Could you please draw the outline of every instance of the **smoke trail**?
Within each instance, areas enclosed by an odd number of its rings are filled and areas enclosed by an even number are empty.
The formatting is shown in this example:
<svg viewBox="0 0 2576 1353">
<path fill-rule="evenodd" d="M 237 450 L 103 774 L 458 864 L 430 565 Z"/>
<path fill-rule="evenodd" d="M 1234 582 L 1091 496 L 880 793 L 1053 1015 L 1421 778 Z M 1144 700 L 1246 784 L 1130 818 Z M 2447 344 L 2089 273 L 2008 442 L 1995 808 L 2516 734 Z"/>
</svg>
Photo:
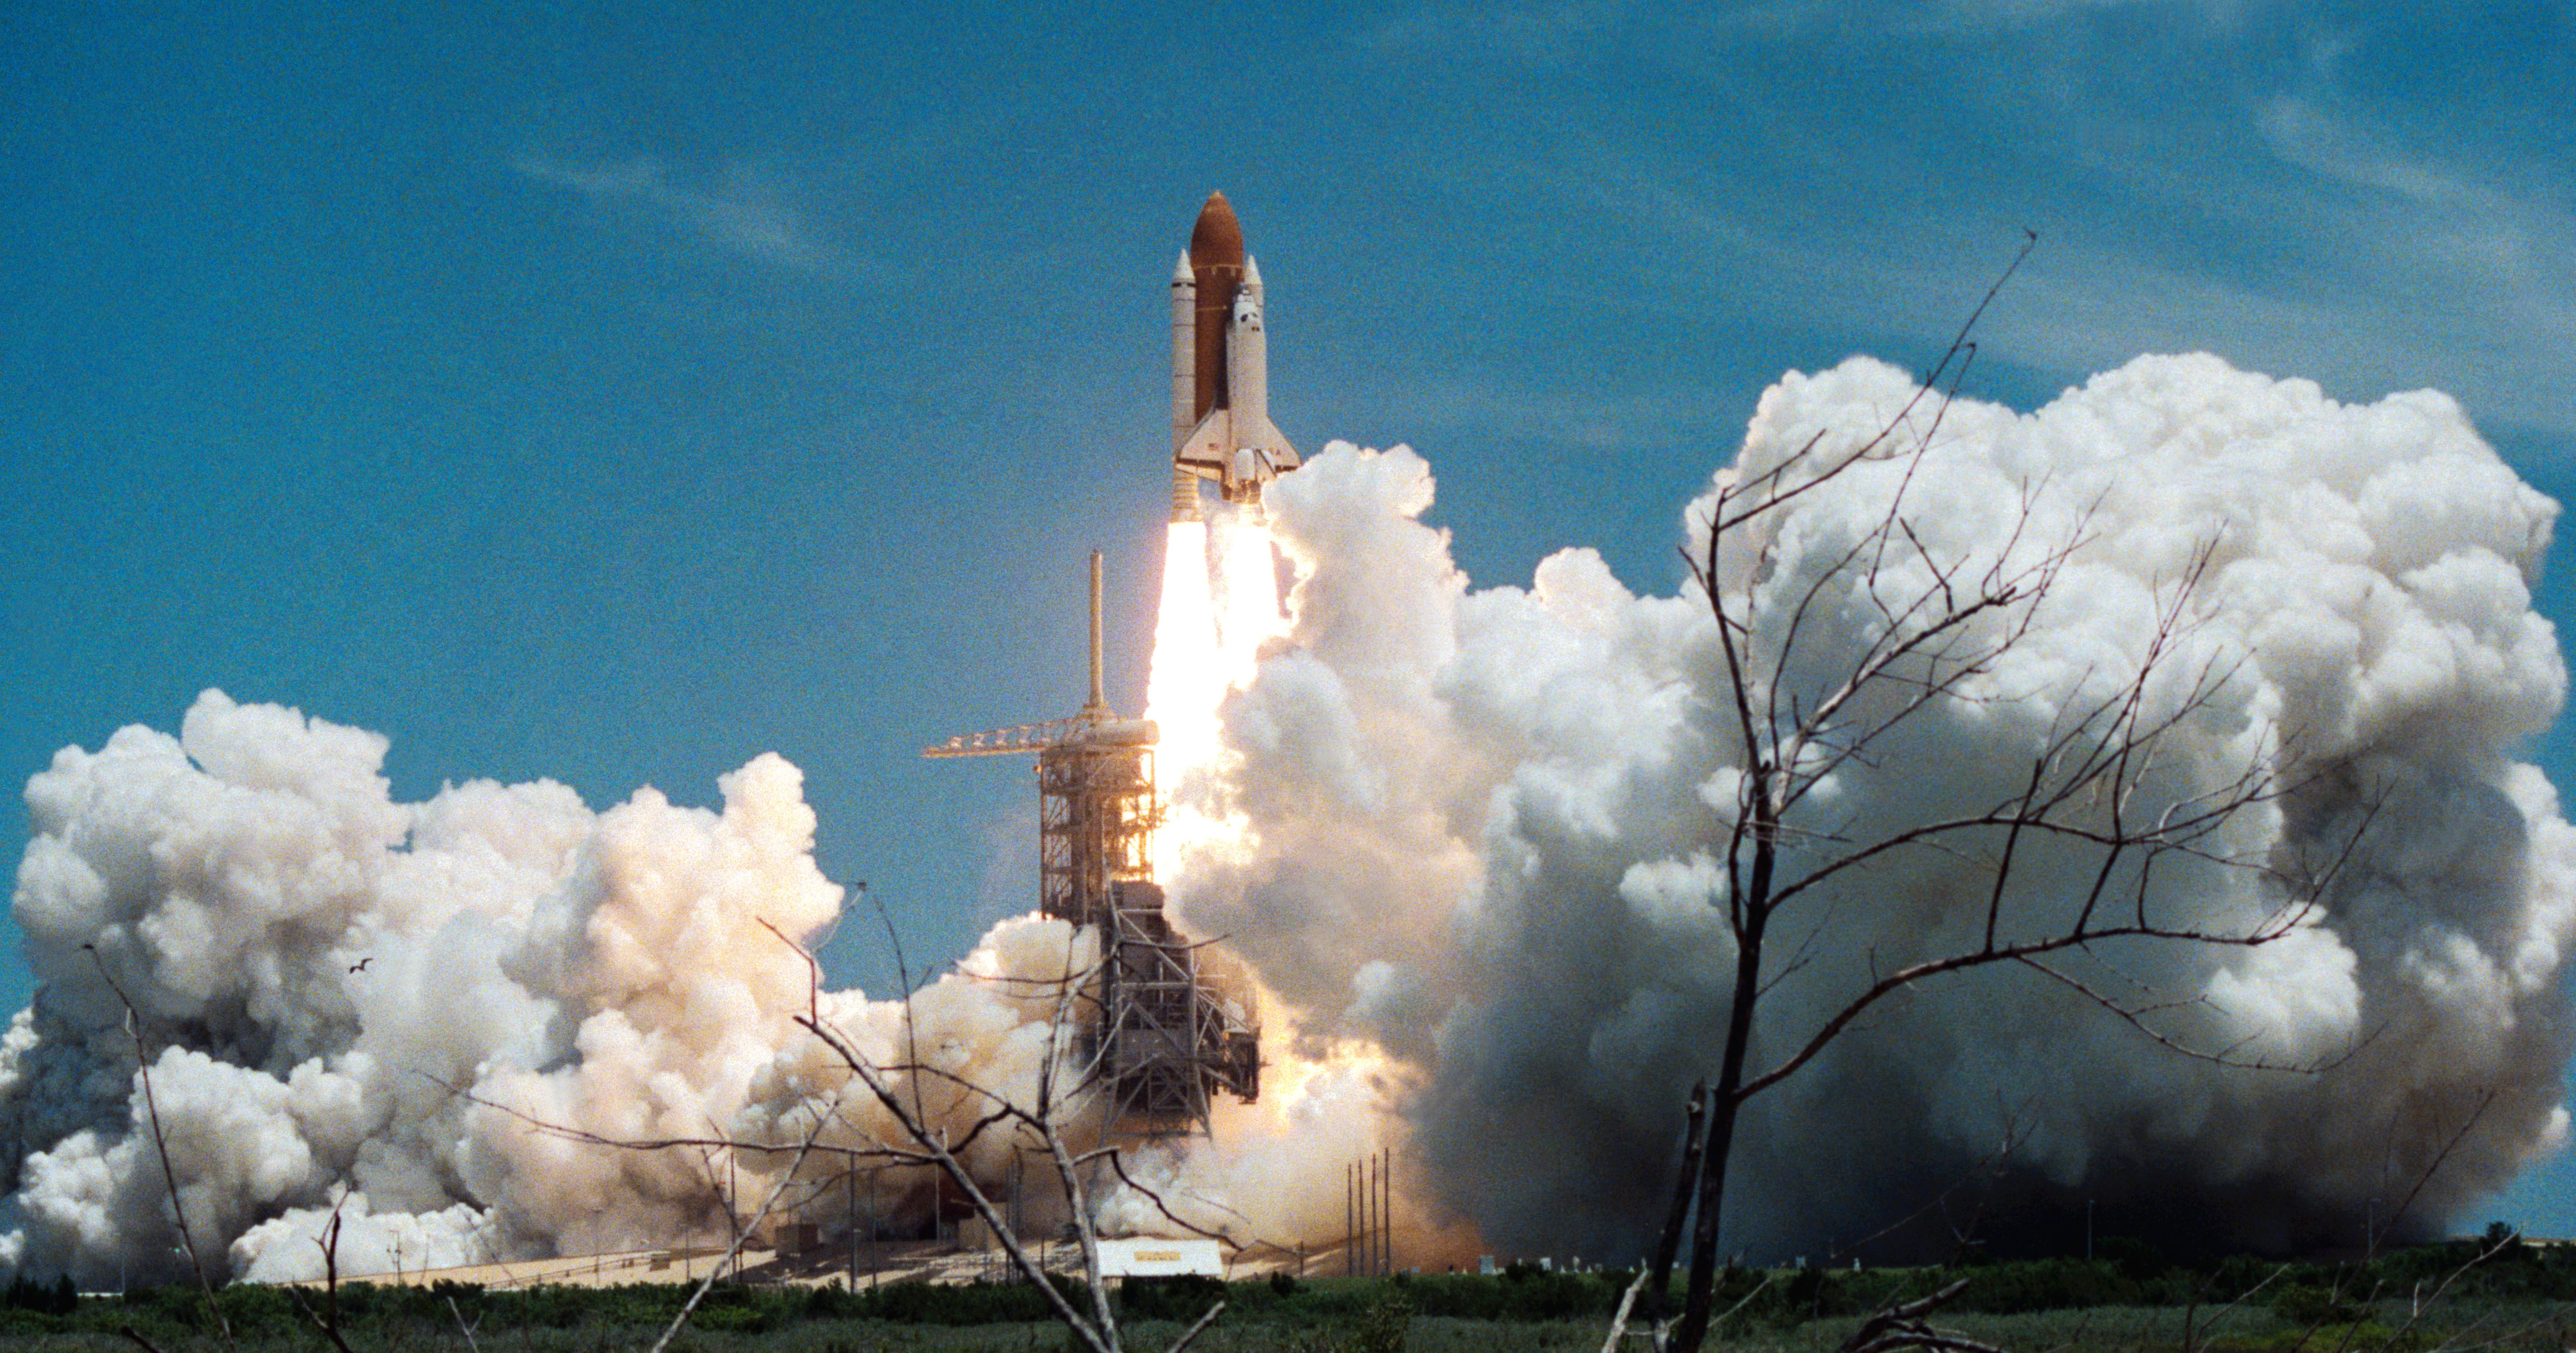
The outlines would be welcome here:
<svg viewBox="0 0 2576 1353">
<path fill-rule="evenodd" d="M 2356 408 L 2204 358 L 2154 358 L 2099 377 L 2035 414 L 1957 405 L 1909 495 L 1936 550 L 1991 550 L 2024 500 L 2035 540 L 2090 526 L 2014 676 L 2030 699 L 1946 710 L 1905 762 L 1846 784 L 1836 809 L 1856 824 L 1895 822 L 1981 797 L 2047 706 L 2136 642 L 2124 618 L 2195 542 L 2221 541 L 2192 642 L 2243 659 L 2180 786 L 2248 747 L 2293 747 L 2310 791 L 2244 827 L 2284 851 L 2338 838 L 2375 804 L 2368 849 L 2294 939 L 2257 951 L 2126 954 L 2129 977 L 2201 1002 L 2194 1032 L 2295 1058 L 2363 1047 L 2330 1076 L 2233 1073 L 2170 1055 L 2061 993 L 2008 973 L 1946 983 L 1880 1015 L 1764 1102 L 1744 1128 L 1728 1242 L 1781 1256 L 1868 1232 L 2006 1144 L 2001 1196 L 2031 1222 L 2080 1199 L 2139 1200 L 2230 1242 L 2333 1238 L 2460 1138 L 2424 1191 L 2420 1226 L 2467 1207 L 2565 1135 L 2562 957 L 2576 924 L 2576 837 L 2520 747 L 2558 712 L 2565 670 L 2528 594 L 2556 507 L 2516 481 L 2444 397 L 2415 393 Z M 722 1237 L 738 1213 L 722 1152 L 619 1153 L 530 1132 L 523 1115 L 610 1136 L 819 1137 L 818 1181 L 887 1124 L 797 1020 L 810 1006 L 869 1053 L 1027 1097 L 1053 1050 L 1045 979 L 1088 963 L 1087 939 L 1036 917 L 1007 922 L 910 1005 L 809 988 L 804 962 L 766 930 L 812 935 L 841 901 L 811 862 L 812 817 L 793 766 L 767 755 L 722 780 L 719 811 L 678 808 L 650 790 L 596 812 L 561 785 L 467 783 L 415 804 L 389 797 L 381 736 L 208 692 L 171 735 L 132 727 L 35 775 L 14 906 L 42 987 L 0 1044 L 11 1267 L 93 1283 L 178 1277 L 170 1202 L 152 1157 L 124 1009 L 99 967 L 132 997 L 190 1228 L 231 1273 L 268 1278 L 309 1272 L 327 1209 L 342 1205 L 348 1267 L 406 1267 Z M 1658 1208 L 1684 1087 L 1709 1065 L 1731 973 L 1714 852 L 1733 763 L 1711 724 L 1716 663 L 1705 601 L 1633 594 L 1585 549 L 1544 560 L 1529 587 L 1472 591 L 1424 514 L 1433 482 L 1418 456 L 1334 447 L 1270 489 L 1270 526 L 1296 571 L 1285 624 L 1217 625 L 1257 595 L 1225 525 L 1196 554 L 1209 674 L 1188 694 L 1221 721 L 1197 811 L 1233 834 L 1167 876 L 1184 927 L 1228 940 L 1258 978 L 1272 1066 L 1262 1104 L 1224 1113 L 1217 1143 L 1138 1162 L 1139 1172 L 1248 1237 L 1314 1245 L 1340 1235 L 1339 1165 L 1394 1145 L 1413 1226 L 1519 1253 L 1634 1253 Z M 1916 869 L 1833 899 L 1830 934 L 1766 1009 L 1791 1024 L 1872 957 L 1955 938 L 1960 876 Z M 1910 391 L 1893 369 L 1858 361 L 1766 394 L 1741 460 L 1877 428 Z M 1885 486 L 1860 475 L 1804 499 L 1729 586 L 1794 586 L 1849 523 L 1883 512 Z M 890 1173 L 883 1195 L 912 1219 L 936 1206 L 924 1179 Z M 923 1103 L 961 1132 L 979 1107 L 930 1077 Z M 1103 1203 L 1111 1225 L 1158 1224 L 1123 1194 Z"/>
</svg>

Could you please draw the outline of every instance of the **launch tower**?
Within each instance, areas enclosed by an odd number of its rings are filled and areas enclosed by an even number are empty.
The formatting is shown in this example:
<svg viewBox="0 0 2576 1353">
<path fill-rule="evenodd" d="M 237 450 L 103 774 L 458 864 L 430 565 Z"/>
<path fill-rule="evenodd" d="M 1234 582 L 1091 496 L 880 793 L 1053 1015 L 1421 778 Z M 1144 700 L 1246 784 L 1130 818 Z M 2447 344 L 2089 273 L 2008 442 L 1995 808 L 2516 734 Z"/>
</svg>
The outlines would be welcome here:
<svg viewBox="0 0 2576 1353">
<path fill-rule="evenodd" d="M 1121 718 L 1102 695 L 1101 555 L 1090 557 L 1090 694 L 1080 713 L 1068 718 L 954 737 L 923 752 L 931 758 L 1035 754 L 1040 799 L 1040 907 L 1043 914 L 1096 932 L 1102 957 L 1084 1051 L 1123 1129 L 1147 1136 L 1206 1131 L 1214 1094 L 1223 1091 L 1249 1103 L 1259 1094 L 1258 1034 L 1239 1002 L 1228 997 L 1204 947 L 1174 931 L 1164 914 L 1164 892 L 1151 876 L 1150 835 L 1158 822 L 1153 755 L 1157 731 L 1152 721 Z"/>
</svg>

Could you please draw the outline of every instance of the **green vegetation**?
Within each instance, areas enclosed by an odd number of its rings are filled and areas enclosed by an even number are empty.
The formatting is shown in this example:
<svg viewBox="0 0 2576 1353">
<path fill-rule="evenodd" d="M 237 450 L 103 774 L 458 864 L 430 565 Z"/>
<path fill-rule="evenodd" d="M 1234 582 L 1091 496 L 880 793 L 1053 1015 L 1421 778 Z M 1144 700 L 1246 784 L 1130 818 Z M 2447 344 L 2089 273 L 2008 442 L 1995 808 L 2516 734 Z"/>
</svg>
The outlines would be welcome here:
<svg viewBox="0 0 2576 1353">
<path fill-rule="evenodd" d="M 2576 1248 L 2486 1244 L 2465 1242 L 2406 1250 L 2367 1264 L 2286 1264 L 2240 1257 L 2202 1268 L 2171 1263 L 2136 1242 L 2105 1242 L 2098 1257 L 1927 1269 L 1734 1271 L 1725 1275 L 1719 1301 L 1724 1344 L 1743 1353 L 1813 1353 L 1834 1348 L 1870 1311 L 1969 1279 L 1937 1323 L 2010 1349 L 2132 1353 L 2422 1353 L 2462 1342 L 2555 1353 L 2576 1336 Z M 1197 1277 L 1128 1283 L 1118 1292 L 1121 1321 L 1146 1333 L 1134 1346 L 1155 1348 L 1222 1296 L 1225 1319 L 1196 1346 L 1214 1353 L 1544 1353 L 1595 1349 L 1631 1273 L 1553 1273 L 1518 1264 L 1501 1274 L 1300 1280 L 1280 1276 L 1228 1285 Z M 1016 1283 L 945 1287 L 903 1284 L 863 1289 L 715 1287 L 678 1347 L 700 1350 L 775 1349 L 807 1353 L 884 1353 L 915 1348 L 977 1353 L 1059 1353 L 1068 1346 L 1036 1290 Z M 646 1347 L 690 1291 L 680 1285 L 492 1291 L 455 1285 L 413 1288 L 348 1285 L 338 1293 L 339 1327 L 356 1350 L 466 1349 L 469 1325 L 479 1353 L 593 1353 Z M 67 1285 L 17 1282 L 0 1299 L 0 1346 L 35 1349 L 134 1349 L 118 1332 L 129 1327 L 166 1353 L 220 1348 L 201 1293 L 187 1286 L 76 1300 Z M 245 1353 L 327 1348 L 295 1298 L 319 1308 L 321 1293 L 239 1285 L 217 1295 Z"/>
</svg>

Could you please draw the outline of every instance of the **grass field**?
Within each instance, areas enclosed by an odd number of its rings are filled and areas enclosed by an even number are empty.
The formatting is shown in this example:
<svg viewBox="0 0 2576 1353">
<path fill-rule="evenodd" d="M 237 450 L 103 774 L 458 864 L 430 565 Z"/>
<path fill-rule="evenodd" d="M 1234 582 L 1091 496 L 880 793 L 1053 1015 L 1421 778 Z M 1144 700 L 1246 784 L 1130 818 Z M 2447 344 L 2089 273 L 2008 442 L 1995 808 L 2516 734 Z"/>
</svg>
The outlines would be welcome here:
<svg viewBox="0 0 2576 1353">
<path fill-rule="evenodd" d="M 2239 1309 L 2210 1331 L 2196 1330 L 2193 1348 L 2208 1353 L 2433 1353 L 2437 1350 L 2563 1350 L 2576 1327 L 2576 1313 L 2559 1304 L 2515 1303 L 2442 1312 L 2407 1329 L 2404 1311 L 2391 1304 L 2361 1326 L 2299 1326 L 2261 1308 Z M 1520 1322 L 1417 1316 L 1379 1327 L 1337 1322 L 1306 1325 L 1267 1321 L 1220 1322 L 1192 1347 L 1210 1353 L 1589 1353 L 1600 1348 L 1608 1322 L 1599 1318 Z M 1068 1347 L 1063 1329 L 1047 1322 L 942 1327 L 871 1320 L 817 1320 L 765 1332 L 691 1329 L 674 1346 L 706 1353 L 734 1350 L 793 1353 L 1059 1353 Z M 2117 1307 L 2010 1315 L 1965 1314 L 1941 1326 L 2019 1353 L 2181 1353 L 2184 1313 L 2170 1308 Z M 472 1346 L 453 1322 L 444 1327 L 429 1325 L 349 1331 L 350 1344 L 360 1350 L 457 1350 L 461 1353 L 607 1353 L 648 1348 L 659 1328 L 608 1324 L 477 1330 Z M 1855 1316 L 1739 1331 L 1713 1346 L 1739 1353 L 1832 1353 L 1860 1321 Z M 0 1334 L 5 1347 L 43 1353 L 61 1350 L 136 1350 L 136 1346 L 108 1329 Z M 264 1328 L 240 1332 L 242 1353 L 312 1353 L 327 1346 L 312 1329 Z M 225 1345 L 211 1332 L 164 1328 L 151 1342 L 165 1353 L 213 1353 Z M 1176 1322 L 1146 1321 L 1129 1327 L 1129 1346 L 1139 1353 L 1159 1353 L 1182 1328 Z"/>
<path fill-rule="evenodd" d="M 1834 1353 L 1872 1311 L 1966 1277 L 1969 1285 L 1935 1321 L 1942 1329 L 2018 1353 L 2558 1353 L 2576 1336 L 2576 1253 L 2557 1247 L 2460 1243 L 2328 1267 L 2236 1260 L 2200 1269 L 2140 1256 L 1914 1270 L 1731 1272 L 1720 1298 L 1730 1313 L 1710 1345 L 1737 1353 Z M 1227 1313 L 1193 1348 L 1213 1353 L 1561 1353 L 1599 1349 L 1625 1275 L 1553 1273 L 1518 1267 L 1504 1276 L 1434 1275 L 1302 1282 L 1179 1280 L 1140 1285 L 1119 1297 L 1130 1349 L 1158 1353 L 1197 1312 L 1222 1295 Z M 1029 1286 L 906 1286 L 851 1293 L 832 1288 L 714 1288 L 675 1348 L 803 1353 L 1060 1353 L 1070 1342 Z M 601 1353 L 648 1348 L 687 1293 L 681 1286 L 495 1290 L 449 1285 L 425 1288 L 344 1287 L 338 1295 L 338 1329 L 357 1353 L 461 1349 L 462 1353 Z M 100 1298 L 21 1283 L 0 1299 L 0 1349 L 277 1353 L 329 1350 L 313 1321 L 324 1294 L 238 1284 L 219 1293 L 231 1340 L 217 1330 L 202 1293 L 182 1287 Z"/>
</svg>

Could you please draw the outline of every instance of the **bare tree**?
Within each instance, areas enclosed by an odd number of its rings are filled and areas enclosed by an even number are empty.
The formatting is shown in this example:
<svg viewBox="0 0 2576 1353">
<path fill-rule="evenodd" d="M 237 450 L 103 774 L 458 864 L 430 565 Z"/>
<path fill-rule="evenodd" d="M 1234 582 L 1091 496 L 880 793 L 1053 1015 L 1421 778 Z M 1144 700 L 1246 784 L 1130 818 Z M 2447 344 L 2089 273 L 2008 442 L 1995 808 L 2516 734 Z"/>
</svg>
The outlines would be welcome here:
<svg viewBox="0 0 2576 1353">
<path fill-rule="evenodd" d="M 1800 1070 L 1888 998 L 1943 975 L 2008 964 L 2060 985 L 2176 1051 L 2249 1066 L 2229 1049 L 2198 1048 L 2163 1026 L 2153 992 L 2112 990 L 2062 960 L 2132 943 L 2255 947 L 2291 932 L 2336 861 L 2278 880 L 2275 909 L 2234 925 L 2167 913 L 2151 883 L 2174 864 L 2272 871 L 2279 866 L 2230 854 L 2229 824 L 2284 792 L 2274 764 L 2252 764 L 2176 794 L 2171 770 L 2232 671 L 2223 661 L 2189 657 L 2196 594 L 2213 554 L 2206 543 L 2168 583 L 2130 669 L 2092 675 L 2031 750 L 2026 776 L 1996 797 L 1870 835 L 1831 816 L 1835 777 L 1940 775 L 1940 768 L 1897 764 L 1910 731 L 1958 705 L 2016 698 L 1998 685 L 2005 659 L 2045 624 L 2043 605 L 2089 540 L 2087 525 L 2044 541 L 2030 496 L 1997 546 L 1973 553 L 1926 542 L 1906 500 L 1974 350 L 1968 334 L 2004 283 L 1998 280 L 1913 398 L 1873 434 L 1846 445 L 1820 433 L 1773 464 L 1748 466 L 1716 493 L 1700 543 L 1683 553 L 1717 624 L 1722 734 L 1742 771 L 1719 854 L 1726 873 L 1725 918 L 1735 949 L 1734 982 L 1716 1074 L 1693 1097 L 1684 1163 L 1664 1235 L 1645 1274 L 1645 1316 L 1659 1346 L 1695 1351 L 1710 1329 L 1732 1148 L 1744 1105 Z M 1811 962 L 1836 890 L 1928 852 L 1982 872 L 1982 932 L 1951 951 L 1868 971 L 1820 1016 L 1794 1023 L 1763 1012 L 1784 978 Z M 1824 486 L 1862 472 L 1893 481 L 1883 513 L 1792 581 L 1773 581 L 1778 520 Z M 1922 1319 L 1937 1301 L 1890 1309 L 1866 1328 L 1868 1347 L 1943 1346 Z M 2026 875 L 2043 852 L 2060 868 L 2072 853 L 2090 879 L 2073 895 L 2038 896 Z M 1662 1306 L 1689 1217 L 1689 1261 L 1681 1314 L 1667 1322 Z"/>
</svg>

